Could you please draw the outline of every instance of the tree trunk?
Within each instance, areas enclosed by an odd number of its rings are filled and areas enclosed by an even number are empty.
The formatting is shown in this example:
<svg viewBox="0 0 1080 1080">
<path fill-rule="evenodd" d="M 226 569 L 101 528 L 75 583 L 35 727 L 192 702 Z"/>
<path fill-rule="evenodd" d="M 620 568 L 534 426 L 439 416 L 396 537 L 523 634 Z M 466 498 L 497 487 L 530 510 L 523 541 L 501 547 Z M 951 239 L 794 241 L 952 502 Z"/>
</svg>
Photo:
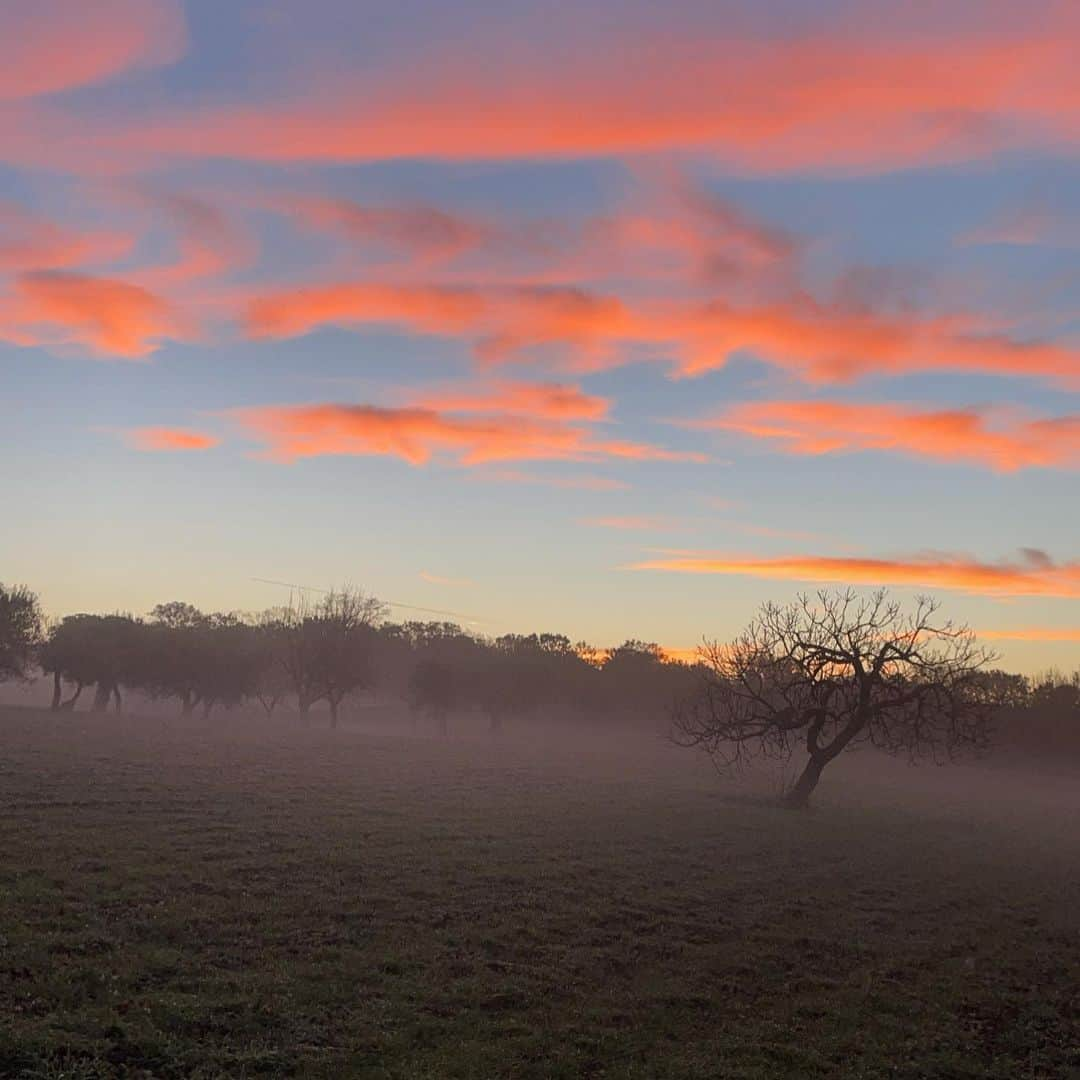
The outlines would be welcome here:
<svg viewBox="0 0 1080 1080">
<path fill-rule="evenodd" d="M 77 682 L 75 690 L 71 697 L 61 703 L 59 707 L 61 711 L 74 711 L 77 702 L 83 690 L 83 683 Z"/>
<path fill-rule="evenodd" d="M 208 699 L 203 702 L 202 721 L 208 721 L 214 706 L 214 702 L 213 699 Z"/>
<path fill-rule="evenodd" d="M 62 678 L 59 670 L 53 672 L 53 693 L 51 707 L 51 711 L 57 711 L 61 708 L 62 698 Z"/>
<path fill-rule="evenodd" d="M 817 786 L 824 768 L 830 759 L 822 755 L 813 755 L 809 759 L 795 784 L 785 796 L 784 803 L 790 809 L 804 809 L 808 805 L 810 796 Z"/>
<path fill-rule="evenodd" d="M 107 682 L 99 682 L 96 686 L 92 709 L 93 712 L 103 712 L 107 710 L 112 694 L 112 685 Z"/>
<path fill-rule="evenodd" d="M 338 718 L 339 700 L 332 695 L 328 699 L 330 714 L 330 729 L 337 729 L 338 725 Z"/>
<path fill-rule="evenodd" d="M 114 684 L 113 689 L 114 708 L 116 713 L 123 713 L 123 704 L 120 691 L 118 684 Z"/>
</svg>

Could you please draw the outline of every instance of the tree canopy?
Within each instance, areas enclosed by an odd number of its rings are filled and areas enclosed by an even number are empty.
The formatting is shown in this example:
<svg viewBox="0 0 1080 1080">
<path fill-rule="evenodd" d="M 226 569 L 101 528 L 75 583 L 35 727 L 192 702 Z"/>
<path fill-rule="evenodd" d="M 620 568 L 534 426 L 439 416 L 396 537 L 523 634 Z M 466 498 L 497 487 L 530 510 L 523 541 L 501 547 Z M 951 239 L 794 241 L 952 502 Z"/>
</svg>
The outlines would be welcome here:
<svg viewBox="0 0 1080 1080">
<path fill-rule="evenodd" d="M 0 681 L 25 678 L 32 665 L 36 650 L 44 635 L 45 621 L 37 595 L 23 585 L 6 586 L 0 582 Z"/>
</svg>

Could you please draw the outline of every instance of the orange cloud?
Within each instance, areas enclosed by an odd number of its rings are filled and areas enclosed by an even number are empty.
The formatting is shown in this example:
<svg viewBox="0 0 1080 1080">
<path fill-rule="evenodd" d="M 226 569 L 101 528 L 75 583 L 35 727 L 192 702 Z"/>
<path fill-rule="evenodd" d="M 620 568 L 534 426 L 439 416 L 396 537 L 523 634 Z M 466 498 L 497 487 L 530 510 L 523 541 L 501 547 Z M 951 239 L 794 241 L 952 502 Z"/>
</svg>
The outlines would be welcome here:
<svg viewBox="0 0 1080 1080">
<path fill-rule="evenodd" d="M 578 386 L 554 383 L 496 382 L 490 386 L 471 392 L 450 388 L 421 395 L 415 400 L 415 404 L 438 411 L 473 413 L 517 413 L 554 419 L 594 421 L 604 419 L 608 413 L 609 403 L 606 399 L 584 393 Z"/>
<path fill-rule="evenodd" d="M 923 410 L 885 404 L 862 404 L 819 401 L 768 401 L 737 405 L 713 419 L 686 422 L 685 427 L 726 430 L 775 442 L 790 453 L 808 455 L 871 450 L 891 451 L 935 460 L 969 462 L 1007 473 L 1030 467 L 1080 467 L 1080 415 L 1036 420 L 1005 420 L 993 425 L 982 410 Z"/>
<path fill-rule="evenodd" d="M 152 288 L 179 286 L 204 278 L 216 277 L 251 264 L 257 256 L 257 246 L 252 238 L 220 209 L 205 199 L 184 194 L 160 191 L 145 187 L 135 192 L 135 198 L 152 211 L 164 215 L 171 223 L 176 234 L 177 255 L 173 262 L 167 265 L 140 270 L 138 275 L 141 282 Z"/>
<path fill-rule="evenodd" d="M 136 450 L 152 452 L 193 451 L 210 449 L 220 444 L 220 438 L 195 430 L 161 427 L 143 427 L 130 430 L 126 434 L 127 442 Z"/>
<path fill-rule="evenodd" d="M 663 172 L 659 184 L 648 171 L 648 201 L 639 205 L 636 200 L 613 213 L 583 221 L 576 227 L 568 223 L 547 223 L 522 235 L 510 233 L 503 246 L 522 247 L 544 259 L 544 268 L 531 270 L 530 279 L 546 284 L 632 278 L 634 282 L 675 279 L 694 285 L 735 287 L 749 284 L 775 286 L 785 283 L 792 275 L 803 243 L 791 233 L 752 217 L 736 205 L 692 183 L 679 173 Z M 541 237 L 552 242 L 547 248 L 537 241 Z"/>
<path fill-rule="evenodd" d="M 187 41 L 182 6 L 174 0 L 50 0 L 36 3 L 15 1 L 0 7 L 0 40 L 8 44 L 0 71 L 0 100 L 27 98 L 100 82 L 129 70 L 174 62 L 184 53 Z"/>
<path fill-rule="evenodd" d="M 143 288 L 126 282 L 66 272 L 25 273 L 16 279 L 14 299 L 0 302 L 0 337 L 18 344 L 81 345 L 98 354 L 137 359 L 152 353 L 162 339 L 186 336 L 179 316 L 168 302 Z"/>
<path fill-rule="evenodd" d="M 318 405 L 272 406 L 234 410 L 231 415 L 250 435 L 268 444 L 268 457 L 283 462 L 324 455 L 377 455 L 398 457 L 414 465 L 425 464 L 438 454 L 466 466 L 502 461 L 525 460 L 594 461 L 612 459 L 672 461 L 705 461 L 704 455 L 666 450 L 643 443 L 597 438 L 585 428 L 562 421 L 528 417 L 517 414 L 455 415 L 421 407 L 390 408 L 371 405 L 322 404 Z"/>
<path fill-rule="evenodd" d="M 376 251 L 382 249 L 428 260 L 447 259 L 489 243 L 498 236 L 495 227 L 484 222 L 428 205 L 366 205 L 351 200 L 309 195 L 285 195 L 267 200 L 268 205 L 309 227 Z"/>
<path fill-rule="evenodd" d="M 398 286 L 361 283 L 309 287 L 281 290 L 258 297 L 249 304 L 246 319 L 249 330 L 255 337 L 285 337 L 301 335 L 324 325 L 377 324 L 400 325 L 419 332 L 438 334 L 460 334 L 477 326 L 486 309 L 484 298 L 475 291 L 445 287 Z"/>
<path fill-rule="evenodd" d="M 1080 642 L 1080 628 L 1041 628 L 1023 627 L 1010 630 L 978 630 L 978 636 L 990 640 L 1007 640 L 1053 642 Z"/>
<path fill-rule="evenodd" d="M 609 32 L 601 46 L 586 35 L 554 49 L 490 39 L 442 57 L 429 52 L 397 59 L 388 77 L 358 76 L 329 86 L 317 78 L 309 95 L 275 103 L 180 110 L 109 125 L 93 136 L 106 154 L 221 157 L 271 161 L 360 161 L 401 158 L 488 159 L 631 155 L 687 148 L 708 150 L 731 165 L 753 169 L 877 168 L 962 159 L 1034 144 L 1074 144 L 1080 131 L 1080 98 L 1074 76 L 1076 17 L 1066 4 L 1018 26 L 994 27 L 988 18 L 951 32 L 938 26 L 902 33 L 883 20 L 879 29 L 863 22 L 775 39 L 712 33 Z"/>
<path fill-rule="evenodd" d="M 755 219 L 733 203 L 695 185 L 682 176 L 675 176 L 669 185 L 676 207 L 683 213 L 664 224 L 685 249 L 695 253 L 708 277 L 728 277 L 739 263 L 759 267 L 790 263 L 799 252 L 802 243 L 793 235 L 784 230 Z"/>
<path fill-rule="evenodd" d="M 19 272 L 65 268 L 112 261 L 128 253 L 135 242 L 131 236 L 117 232 L 68 228 L 47 220 L 14 203 L 0 200 L 0 271 Z"/>
<path fill-rule="evenodd" d="M 739 307 L 718 302 L 701 308 L 666 312 L 657 329 L 678 346 L 680 373 L 691 376 L 722 367 L 735 352 L 747 351 L 812 382 L 842 382 L 865 376 L 932 371 L 956 371 L 1040 377 L 1073 383 L 1080 379 L 1080 351 L 1057 345 L 1022 341 L 987 331 L 978 319 L 957 315 L 930 317 L 884 315 L 841 304 L 821 304 L 803 295 L 766 305 Z"/>
<path fill-rule="evenodd" d="M 700 284 L 736 283 L 748 278 L 775 277 L 793 264 L 802 243 L 786 231 L 753 218 L 737 206 L 698 186 L 676 171 L 650 172 L 644 177 L 647 200 L 636 197 L 613 212 L 599 216 L 513 219 L 475 216 L 426 204 L 369 204 L 311 194 L 273 192 L 246 197 L 246 205 L 284 215 L 291 222 L 341 240 L 362 262 L 401 268 L 415 281 L 417 268 L 437 276 L 440 283 L 472 277 L 501 283 L 510 278 L 535 287 L 573 284 L 600 279 L 666 280 L 675 277 Z M 447 265 L 462 256 L 457 266 Z"/>
<path fill-rule="evenodd" d="M 930 371 L 966 371 L 1052 379 L 1072 384 L 1080 381 L 1080 352 L 1063 346 L 1025 342 L 983 331 L 978 321 L 967 317 L 886 316 L 840 304 L 824 305 L 802 294 L 762 306 L 643 301 L 630 304 L 617 297 L 580 288 L 527 286 L 496 288 L 461 286 L 379 285 L 356 283 L 279 290 L 253 299 L 247 307 L 246 325 L 254 336 L 290 337 L 324 326 L 388 325 L 420 333 L 470 338 L 483 361 L 503 363 L 534 347 L 559 346 L 569 349 L 569 366 L 582 371 L 625 362 L 627 349 L 646 350 L 674 364 L 679 373 L 690 376 L 721 368 L 735 353 L 746 352 L 813 382 L 838 382 L 865 376 Z"/>
<path fill-rule="evenodd" d="M 853 585 L 872 585 L 945 589 L 992 596 L 1035 596 L 1080 598 L 1080 561 L 1055 563 L 1040 551 L 1026 548 L 1018 562 L 984 563 L 964 556 L 928 554 L 908 559 L 796 556 L 764 559 L 751 557 L 680 552 L 636 563 L 631 569 L 700 574 L 740 575 L 769 579 Z"/>
<path fill-rule="evenodd" d="M 569 287 L 516 286 L 495 288 L 354 283 L 278 291 L 252 300 L 247 309 L 247 327 L 255 337 L 283 337 L 300 335 L 322 326 L 390 325 L 421 333 L 471 338 L 481 358 L 494 363 L 533 346 L 570 345 L 587 366 L 594 366 L 610 354 L 614 341 L 634 337 L 630 314 L 620 300 Z"/>
</svg>

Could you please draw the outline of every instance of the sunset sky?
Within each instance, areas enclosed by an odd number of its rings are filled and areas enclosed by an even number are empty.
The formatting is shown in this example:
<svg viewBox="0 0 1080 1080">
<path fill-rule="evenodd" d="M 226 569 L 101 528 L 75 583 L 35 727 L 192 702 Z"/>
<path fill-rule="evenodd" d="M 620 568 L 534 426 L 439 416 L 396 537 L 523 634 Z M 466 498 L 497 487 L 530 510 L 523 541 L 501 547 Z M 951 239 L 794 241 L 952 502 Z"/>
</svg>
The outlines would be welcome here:
<svg viewBox="0 0 1080 1080">
<path fill-rule="evenodd" d="M 0 580 L 31 584 L 51 612 L 147 609 L 175 597 L 209 609 L 259 609 L 288 599 L 269 579 L 324 587 L 348 580 L 398 604 L 466 613 L 480 633 L 552 629 L 605 646 L 632 635 L 681 649 L 736 633 L 763 601 L 840 583 L 935 594 L 948 614 L 988 634 L 1010 668 L 1076 667 L 1080 654 L 1080 9 L 1074 1 L 602 0 L 574 4 L 511 0 L 40 0 L 0 5 L 0 482 Z"/>
</svg>

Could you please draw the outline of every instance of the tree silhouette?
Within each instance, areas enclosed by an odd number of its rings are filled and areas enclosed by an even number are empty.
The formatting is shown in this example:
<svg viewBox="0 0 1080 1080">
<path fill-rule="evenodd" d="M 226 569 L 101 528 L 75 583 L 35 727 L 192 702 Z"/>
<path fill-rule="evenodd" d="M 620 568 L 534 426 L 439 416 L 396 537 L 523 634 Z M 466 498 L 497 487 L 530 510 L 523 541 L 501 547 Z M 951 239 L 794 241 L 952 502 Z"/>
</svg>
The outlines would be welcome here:
<svg viewBox="0 0 1080 1080">
<path fill-rule="evenodd" d="M 218 705 L 232 708 L 254 693 L 260 669 L 265 661 L 261 631 L 237 615 L 229 613 L 204 613 L 189 604 L 175 601 L 157 606 L 151 611 L 151 621 L 144 629 L 138 678 L 140 686 L 155 698 L 176 698 L 181 703 L 181 717 L 190 717 L 200 705 L 202 718 L 206 721 Z"/>
<path fill-rule="evenodd" d="M 683 744 L 703 747 L 719 765 L 734 765 L 752 755 L 787 759 L 800 748 L 806 751 L 805 766 L 785 799 L 791 807 L 805 807 L 826 766 L 848 748 L 866 742 L 886 752 L 940 758 L 987 746 L 990 719 L 997 702 L 983 669 L 993 656 L 978 646 L 970 630 L 937 620 L 937 604 L 922 597 L 909 615 L 882 590 L 863 600 L 850 591 L 822 592 L 787 606 L 766 605 L 742 635 L 729 645 L 710 644 L 701 649 L 700 682 L 694 693 L 677 706 L 674 719 L 675 738 Z"/>
<path fill-rule="evenodd" d="M 93 711 L 104 711 L 112 701 L 118 712 L 122 707 L 121 687 L 139 685 L 144 664 L 144 625 L 130 616 L 118 614 L 107 615 L 75 614 L 66 617 L 54 626 L 39 653 L 41 669 L 53 679 L 52 710 L 73 710 L 86 686 L 95 686 Z M 75 686 L 74 692 L 67 700 L 62 699 L 62 686 L 65 681 Z"/>
<path fill-rule="evenodd" d="M 36 594 L 26 587 L 19 585 L 7 587 L 0 582 L 0 681 L 26 678 L 35 657 L 35 651 L 43 640 L 45 621 Z"/>
<path fill-rule="evenodd" d="M 325 700 L 329 705 L 332 728 L 338 725 L 340 704 L 349 694 L 372 687 L 375 678 L 374 657 L 378 646 L 376 628 L 385 615 L 386 606 L 375 598 L 347 585 L 330 592 L 316 603 L 303 598 L 297 605 L 280 609 L 265 618 L 263 624 L 273 659 L 296 697 L 301 718 L 307 723 L 312 705 Z"/>
</svg>

